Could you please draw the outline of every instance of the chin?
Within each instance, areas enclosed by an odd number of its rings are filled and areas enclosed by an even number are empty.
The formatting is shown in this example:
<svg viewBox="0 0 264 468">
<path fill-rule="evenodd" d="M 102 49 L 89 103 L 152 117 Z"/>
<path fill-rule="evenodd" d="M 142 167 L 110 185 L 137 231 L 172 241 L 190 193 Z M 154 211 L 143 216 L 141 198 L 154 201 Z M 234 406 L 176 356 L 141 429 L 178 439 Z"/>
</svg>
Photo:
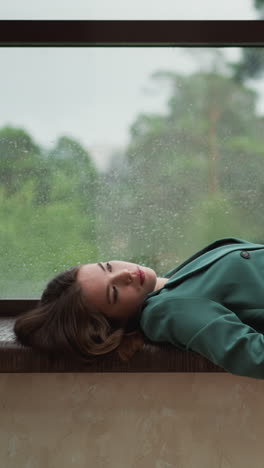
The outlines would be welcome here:
<svg viewBox="0 0 264 468">
<path fill-rule="evenodd" d="M 152 269 L 148 267 L 145 267 L 148 271 L 151 277 L 155 278 L 156 281 L 157 277 L 156 272 Z"/>
<path fill-rule="evenodd" d="M 151 291 L 153 291 L 156 285 L 157 280 L 157 276 L 154 270 L 148 267 L 144 267 L 144 269 L 146 276 L 146 284 L 148 284 Z"/>
</svg>

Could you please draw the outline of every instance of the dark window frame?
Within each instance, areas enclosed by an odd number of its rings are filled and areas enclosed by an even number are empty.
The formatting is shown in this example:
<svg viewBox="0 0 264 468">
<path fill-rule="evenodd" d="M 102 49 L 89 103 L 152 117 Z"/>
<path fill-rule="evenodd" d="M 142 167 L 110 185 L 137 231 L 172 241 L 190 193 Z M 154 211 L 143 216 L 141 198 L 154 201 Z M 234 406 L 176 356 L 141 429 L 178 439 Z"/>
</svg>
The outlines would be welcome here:
<svg viewBox="0 0 264 468">
<path fill-rule="evenodd" d="M 117 21 L 105 20 L 0 20 L 0 46 L 27 47 L 36 47 L 43 46 L 52 47 L 56 46 L 63 47 L 116 46 L 121 47 L 150 46 L 211 47 L 238 47 L 249 46 L 260 47 L 264 45 L 263 30 L 264 20 L 240 20 L 236 21 L 220 20 L 203 20 L 161 21 L 153 20 L 149 21 L 121 20 Z"/>
<path fill-rule="evenodd" d="M 170 46 L 177 47 L 264 47 L 264 20 L 242 20 L 234 21 L 222 20 L 190 21 L 186 20 L 178 21 L 147 21 L 121 20 L 117 21 L 105 20 L 51 20 L 0 20 L 0 47 L 166 47 Z M 34 307 L 39 299 L 18 299 L 0 299 L 0 316 L 14 316 Z"/>
</svg>

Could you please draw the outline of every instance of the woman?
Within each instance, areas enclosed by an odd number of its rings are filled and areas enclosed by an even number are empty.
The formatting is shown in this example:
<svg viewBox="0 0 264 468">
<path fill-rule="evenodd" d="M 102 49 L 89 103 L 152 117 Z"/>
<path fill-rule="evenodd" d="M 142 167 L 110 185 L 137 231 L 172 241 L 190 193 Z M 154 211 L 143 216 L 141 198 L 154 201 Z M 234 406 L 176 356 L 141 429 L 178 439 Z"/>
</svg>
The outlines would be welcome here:
<svg viewBox="0 0 264 468">
<path fill-rule="evenodd" d="M 149 340 L 153 342 L 168 342 L 180 349 L 195 351 L 233 374 L 264 379 L 264 291 L 264 244 L 256 244 L 237 238 L 230 237 L 217 240 L 196 253 L 162 277 L 157 277 L 155 272 L 150 268 L 120 261 L 114 261 L 82 265 L 63 272 L 52 280 L 43 293 L 38 307 L 17 318 L 15 325 L 15 332 L 20 343 L 45 351 L 54 350 L 75 355 L 89 362 L 89 357 L 107 353 L 117 348 L 120 356 L 124 359 L 129 357 Z"/>
</svg>

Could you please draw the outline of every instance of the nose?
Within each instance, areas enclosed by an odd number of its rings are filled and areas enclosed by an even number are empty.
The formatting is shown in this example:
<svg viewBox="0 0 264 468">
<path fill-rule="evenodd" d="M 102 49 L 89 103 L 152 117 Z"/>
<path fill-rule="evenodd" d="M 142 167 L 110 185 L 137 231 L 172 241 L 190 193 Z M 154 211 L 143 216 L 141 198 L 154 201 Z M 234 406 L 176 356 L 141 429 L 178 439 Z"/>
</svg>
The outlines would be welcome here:
<svg viewBox="0 0 264 468">
<path fill-rule="evenodd" d="M 112 277 L 113 279 L 113 281 L 120 282 L 124 284 L 130 284 L 133 280 L 132 274 L 130 273 L 128 269 L 122 269 L 122 270 L 115 272 Z"/>
</svg>

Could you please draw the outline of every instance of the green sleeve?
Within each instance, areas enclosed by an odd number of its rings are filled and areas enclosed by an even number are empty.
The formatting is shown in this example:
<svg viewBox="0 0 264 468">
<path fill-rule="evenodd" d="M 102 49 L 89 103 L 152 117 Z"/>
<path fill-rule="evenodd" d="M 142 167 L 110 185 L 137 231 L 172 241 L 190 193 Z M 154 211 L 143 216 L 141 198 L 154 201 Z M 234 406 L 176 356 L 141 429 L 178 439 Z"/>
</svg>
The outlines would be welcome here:
<svg viewBox="0 0 264 468">
<path fill-rule="evenodd" d="M 178 346 L 182 349 L 195 351 L 232 374 L 260 379 L 264 379 L 264 335 L 241 321 L 236 314 L 222 305 L 206 298 L 170 298 L 169 300 L 161 301 L 146 308 L 146 314 L 141 317 L 141 325 L 144 333 L 153 341 L 169 342 Z"/>
</svg>

